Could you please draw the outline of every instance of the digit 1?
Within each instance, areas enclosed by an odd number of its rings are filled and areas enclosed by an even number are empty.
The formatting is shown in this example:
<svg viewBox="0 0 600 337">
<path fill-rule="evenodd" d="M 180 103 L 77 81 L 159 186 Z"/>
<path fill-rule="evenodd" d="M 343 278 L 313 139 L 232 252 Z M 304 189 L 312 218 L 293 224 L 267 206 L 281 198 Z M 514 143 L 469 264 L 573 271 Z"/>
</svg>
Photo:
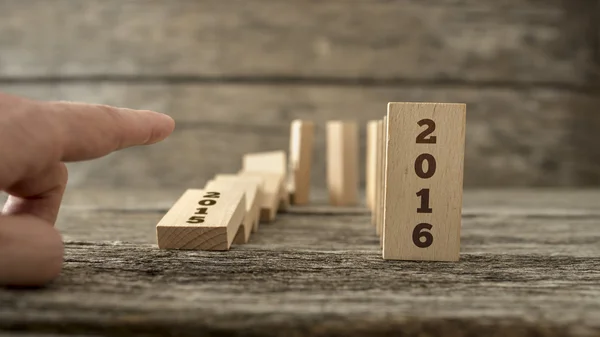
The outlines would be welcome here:
<svg viewBox="0 0 600 337">
<path fill-rule="evenodd" d="M 421 198 L 421 206 L 417 209 L 417 213 L 432 213 L 432 209 L 429 206 L 429 202 L 430 190 L 428 189 L 421 189 L 420 191 L 416 193 L 417 196 Z"/>
<path fill-rule="evenodd" d="M 207 208 L 197 208 L 196 212 L 194 214 L 208 215 L 207 214 Z"/>
</svg>

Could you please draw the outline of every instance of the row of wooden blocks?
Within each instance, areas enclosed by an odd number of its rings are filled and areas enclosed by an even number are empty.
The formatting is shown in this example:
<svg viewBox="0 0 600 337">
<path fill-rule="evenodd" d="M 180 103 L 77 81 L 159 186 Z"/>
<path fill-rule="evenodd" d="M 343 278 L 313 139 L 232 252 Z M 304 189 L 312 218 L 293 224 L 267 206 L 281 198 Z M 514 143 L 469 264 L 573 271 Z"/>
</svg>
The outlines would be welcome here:
<svg viewBox="0 0 600 337">
<path fill-rule="evenodd" d="M 380 236 L 384 259 L 455 261 L 459 259 L 462 204 L 466 106 L 462 104 L 436 103 L 389 103 L 387 115 L 381 120 L 371 121 L 367 124 L 366 165 L 366 199 L 376 233 Z M 187 190 L 156 227 L 159 248 L 226 250 L 234 243 L 246 243 L 252 232 L 257 232 L 259 222 L 273 222 L 279 209 L 285 209 L 291 203 L 301 205 L 309 203 L 310 179 L 313 147 L 314 125 L 309 121 L 294 121 L 291 126 L 290 155 L 288 163 L 284 150 L 244 155 L 242 168 L 237 174 L 218 175 L 203 188 Z M 333 121 L 327 123 L 327 183 L 331 205 L 358 205 L 358 135 L 356 121 Z"/>
<path fill-rule="evenodd" d="M 273 222 L 279 210 L 285 209 L 292 203 L 299 205 L 308 203 L 309 197 L 314 126 L 312 122 L 296 120 L 291 123 L 289 163 L 285 151 L 273 151 L 247 154 L 243 157 L 241 170 L 235 174 L 218 174 L 201 188 L 186 190 L 159 222 L 156 227 L 157 240 L 159 248 L 166 249 L 219 250 L 229 250 L 232 244 L 243 244 L 248 242 L 252 233 L 257 232 L 261 222 Z"/>
</svg>

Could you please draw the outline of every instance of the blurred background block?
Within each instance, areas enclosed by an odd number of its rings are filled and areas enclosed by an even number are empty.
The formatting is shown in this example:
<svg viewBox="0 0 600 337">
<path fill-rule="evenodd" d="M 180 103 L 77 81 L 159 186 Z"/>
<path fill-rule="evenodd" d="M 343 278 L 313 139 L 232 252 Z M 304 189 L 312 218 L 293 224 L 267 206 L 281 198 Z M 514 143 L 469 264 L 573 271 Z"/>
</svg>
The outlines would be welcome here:
<svg viewBox="0 0 600 337">
<path fill-rule="evenodd" d="M 295 0 L 171 0 L 0 0 L 0 90 L 39 99 L 70 100 L 156 110 L 173 116 L 178 124 L 175 133 L 165 142 L 149 147 L 129 149 L 92 162 L 70 164 L 70 185 L 199 188 L 216 173 L 238 172 L 243 153 L 289 148 L 289 123 L 294 119 L 313 119 L 316 127 L 313 186 L 325 185 L 325 121 L 332 119 L 355 119 L 362 124 L 385 115 L 388 101 L 425 101 L 467 103 L 465 187 L 504 186 L 600 186 L 600 115 L 597 111 L 600 9 L 597 0 L 400 0 L 396 1 L 344 0 L 317 1 Z M 364 159 L 364 130 L 361 126 L 361 163 Z"/>
</svg>

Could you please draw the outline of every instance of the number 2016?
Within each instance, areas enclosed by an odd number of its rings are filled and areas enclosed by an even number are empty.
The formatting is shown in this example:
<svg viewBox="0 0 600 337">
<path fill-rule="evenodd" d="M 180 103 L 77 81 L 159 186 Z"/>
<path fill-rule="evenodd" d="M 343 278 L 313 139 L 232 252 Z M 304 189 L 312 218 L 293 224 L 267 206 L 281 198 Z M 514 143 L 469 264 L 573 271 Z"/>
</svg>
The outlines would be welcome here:
<svg viewBox="0 0 600 337">
<path fill-rule="evenodd" d="M 422 179 L 429 179 L 436 173 L 436 161 L 434 156 L 428 153 L 424 153 L 417 156 L 414 165 L 414 169 L 417 176 Z M 415 245 L 420 248 L 428 248 L 433 242 L 433 235 L 429 231 L 434 227 L 428 223 L 420 223 L 414 228 L 412 238 Z M 436 126 L 434 121 L 430 119 L 423 119 L 416 123 L 420 126 L 427 126 L 416 138 L 416 144 L 436 144 L 437 138 L 431 134 L 435 131 Z M 432 213 L 433 209 L 429 205 L 429 201 L 430 189 L 424 188 L 416 193 L 416 196 L 421 198 L 421 203 L 419 208 L 417 208 L 417 213 Z M 424 162 L 427 162 L 427 170 L 424 169 Z"/>
</svg>

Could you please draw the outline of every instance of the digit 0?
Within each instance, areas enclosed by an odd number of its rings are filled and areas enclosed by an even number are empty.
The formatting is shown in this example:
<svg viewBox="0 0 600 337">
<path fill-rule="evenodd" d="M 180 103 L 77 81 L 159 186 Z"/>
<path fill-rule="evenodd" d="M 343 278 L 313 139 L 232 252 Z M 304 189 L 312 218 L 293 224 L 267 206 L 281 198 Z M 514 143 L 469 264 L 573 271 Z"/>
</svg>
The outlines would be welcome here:
<svg viewBox="0 0 600 337">
<path fill-rule="evenodd" d="M 210 206 L 216 204 L 216 200 L 210 199 L 203 199 L 197 204 L 204 206 Z"/>
<path fill-rule="evenodd" d="M 420 178 L 425 179 L 431 178 L 435 174 L 436 168 L 436 160 L 432 155 L 427 153 L 423 153 L 416 158 L 414 167 L 416 173 Z M 423 168 L 423 163 L 427 160 L 427 172 Z"/>
</svg>

